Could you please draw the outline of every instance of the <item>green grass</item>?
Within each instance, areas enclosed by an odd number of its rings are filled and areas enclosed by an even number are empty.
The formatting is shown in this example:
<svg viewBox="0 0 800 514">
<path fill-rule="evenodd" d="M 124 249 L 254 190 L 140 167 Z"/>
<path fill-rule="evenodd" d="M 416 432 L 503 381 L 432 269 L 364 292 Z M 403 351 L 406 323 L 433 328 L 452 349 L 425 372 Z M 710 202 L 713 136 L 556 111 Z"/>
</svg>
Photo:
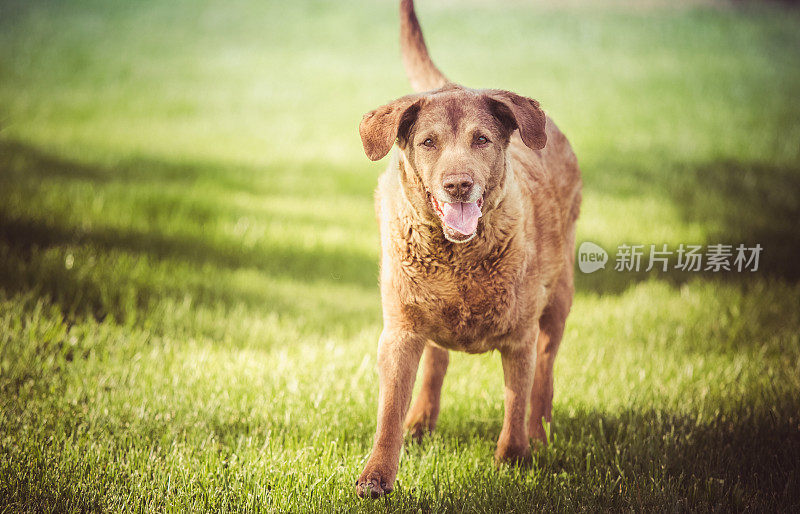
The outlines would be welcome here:
<svg viewBox="0 0 800 514">
<path fill-rule="evenodd" d="M 577 294 L 557 365 L 552 445 L 537 455 L 532 469 L 494 468 L 491 461 L 502 418 L 502 376 L 498 355 L 454 355 L 445 384 L 439 430 L 420 446 L 406 445 L 394 496 L 367 503 L 354 497 L 353 484 L 370 450 L 377 402 L 376 342 L 381 326 L 377 279 L 378 239 L 371 194 L 383 165 L 370 163 L 362 152 L 356 129 L 362 113 L 409 91 L 398 57 L 395 2 L 119 1 L 0 1 L 0 511 L 52 510 L 499 511 L 577 510 L 790 511 L 800 509 L 800 274 L 796 265 L 800 244 L 800 12 L 777 5 L 605 7 L 577 2 L 563 8 L 522 2 L 420 2 L 419 12 L 434 58 L 450 77 L 469 86 L 507 88 L 538 98 L 573 142 L 584 172 L 585 192 L 578 237 L 613 251 L 620 243 L 759 243 L 765 248 L 758 273 L 619 273 L 609 269 L 577 277 Z"/>
</svg>

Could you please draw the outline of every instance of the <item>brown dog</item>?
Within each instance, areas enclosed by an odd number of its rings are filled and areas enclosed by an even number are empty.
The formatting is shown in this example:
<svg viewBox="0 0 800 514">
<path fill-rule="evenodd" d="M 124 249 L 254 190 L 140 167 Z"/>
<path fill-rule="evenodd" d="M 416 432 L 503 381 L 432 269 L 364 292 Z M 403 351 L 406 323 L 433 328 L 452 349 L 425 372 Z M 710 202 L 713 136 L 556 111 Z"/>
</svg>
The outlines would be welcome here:
<svg viewBox="0 0 800 514">
<path fill-rule="evenodd" d="M 550 421 L 553 390 L 553 365 L 573 296 L 573 262 L 575 229 L 581 198 L 581 181 L 577 161 L 566 138 L 533 100 L 502 90 L 472 90 L 448 82 L 429 58 L 411 0 L 401 0 L 401 42 L 405 67 L 415 90 L 425 92 L 400 98 L 365 115 L 359 127 L 364 149 L 371 161 L 381 159 L 398 143 L 390 164 L 380 179 L 376 194 L 382 249 L 380 276 L 384 323 L 378 350 L 380 385 L 377 427 L 372 453 L 356 485 L 358 495 L 378 497 L 393 490 L 403 438 L 403 424 L 417 436 L 434 429 L 439 411 L 439 397 L 448 362 L 448 349 L 475 353 L 500 350 L 505 382 L 505 416 L 496 451 L 495 461 L 525 462 L 531 455 L 529 438 L 547 443 L 542 419 Z M 422 387 L 418 398 L 406 416 L 419 363 L 424 352 Z"/>
</svg>

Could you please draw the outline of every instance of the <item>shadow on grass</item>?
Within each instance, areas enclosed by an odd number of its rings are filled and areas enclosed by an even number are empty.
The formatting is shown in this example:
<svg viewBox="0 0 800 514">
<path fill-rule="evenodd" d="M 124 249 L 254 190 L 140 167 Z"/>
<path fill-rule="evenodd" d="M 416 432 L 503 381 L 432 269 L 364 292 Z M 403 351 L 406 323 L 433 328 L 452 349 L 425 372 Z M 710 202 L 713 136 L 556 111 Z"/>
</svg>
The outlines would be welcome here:
<svg viewBox="0 0 800 514">
<path fill-rule="evenodd" d="M 743 243 L 747 246 L 761 245 L 764 249 L 760 266 L 761 273 L 791 281 L 797 281 L 800 277 L 800 269 L 797 265 L 800 249 L 800 167 L 721 161 L 685 169 L 686 177 L 680 183 L 682 187 L 672 188 L 672 201 L 681 208 L 688 222 L 710 222 L 721 228 L 712 234 L 710 243 Z"/>
<path fill-rule="evenodd" d="M 129 230 L 92 229 L 88 230 L 71 229 L 29 221 L 15 221 L 0 219 L 0 240 L 5 241 L 13 251 L 27 257 L 34 251 L 60 246 L 88 246 L 106 251 L 117 250 L 134 254 L 146 255 L 156 260 L 173 260 L 198 264 L 211 264 L 220 268 L 252 268 L 271 276 L 285 277 L 305 282 L 332 280 L 367 287 L 377 284 L 377 261 L 358 252 L 341 249 L 314 248 L 311 252 L 289 246 L 276 246 L 247 249 L 240 246 L 183 235 L 166 236 L 154 231 L 144 232 Z"/>
<path fill-rule="evenodd" d="M 204 179 L 213 179 L 215 186 L 221 190 L 252 191 L 253 185 L 240 176 L 242 169 L 232 173 L 221 173 L 213 166 L 195 163 L 180 165 L 135 158 L 125 161 L 124 165 L 112 166 L 89 165 L 60 157 L 24 143 L 0 139 L 0 167 L 5 173 L 27 181 L 34 179 L 45 181 L 55 179 L 90 181 L 97 186 L 113 183 L 120 184 L 149 183 L 190 185 Z"/>
<path fill-rule="evenodd" d="M 678 286 L 695 279 L 739 282 L 744 287 L 753 276 L 768 276 L 791 282 L 800 279 L 800 269 L 793 262 L 800 249 L 800 233 L 794 226 L 800 217 L 800 171 L 792 167 L 722 161 L 695 166 L 674 166 L 670 173 L 650 173 L 621 164 L 618 176 L 586 181 L 612 196 L 624 197 L 640 193 L 668 195 L 688 222 L 703 223 L 718 229 L 706 240 L 686 243 L 760 244 L 764 248 L 757 273 L 696 273 L 674 270 L 674 258 L 667 272 L 630 273 L 613 271 L 613 259 L 607 269 L 590 274 L 576 273 L 576 289 L 601 294 L 619 294 L 640 281 L 656 278 Z M 0 216 L 0 241 L 19 262 L 34 261 L 42 250 L 75 246 L 94 248 L 104 252 L 119 251 L 156 261 L 187 262 L 197 266 L 196 274 L 205 273 L 204 268 L 229 269 L 252 269 L 269 276 L 282 277 L 304 283 L 326 281 L 376 289 L 378 264 L 377 257 L 343 247 L 315 247 L 311 249 L 276 244 L 247 247 L 232 237 L 207 237 L 197 230 L 166 235 L 155 230 L 93 228 L 85 229 L 63 225 L 57 220 L 44 221 Z M 132 161 L 116 167 L 88 166 L 63 159 L 18 142 L 0 141 L 0 166 L 6 175 L 0 181 L 19 194 L 36 194 L 38 184 L 50 180 L 81 180 L 99 188 L 107 184 L 179 185 L 188 187 L 200 181 L 221 192 L 258 192 L 265 182 L 254 184 L 258 171 L 250 169 L 223 170 L 207 165 L 171 165 L 150 161 Z M 49 297 L 71 305 L 72 312 L 83 301 L 85 312 L 100 318 L 116 308 L 90 273 L 77 277 L 36 276 L 34 266 L 25 277 L 7 263 L 0 263 L 0 285 L 13 293 L 39 288 Z M 166 290 L 158 284 L 137 284 L 138 303 L 145 304 Z M 202 226 L 203 219 L 215 216 L 212 207 L 180 205 L 197 217 L 195 225 Z M 276 184 L 277 191 L 292 191 L 303 184 L 291 182 Z M 196 297 L 214 299 L 215 291 L 196 290 Z M 156 199 L 150 202 L 164 213 L 172 208 Z M 224 297 L 226 303 L 259 301 L 255 299 Z M 292 213 L 286 213 L 287 222 L 315 222 L 311 219 L 295 220 Z M 288 172 L 269 170 L 278 182 Z M 343 185 L 351 193 L 351 185 Z"/>
<path fill-rule="evenodd" d="M 31 222 L 16 222 L 0 219 L 0 287 L 11 293 L 39 292 L 59 306 L 69 320 L 88 315 L 101 320 L 110 315 L 119 322 L 142 313 L 163 297 L 183 298 L 189 293 L 195 304 L 260 305 L 267 312 L 296 312 L 296 307 L 276 304 L 276 296 L 266 291 L 244 291 L 239 288 L 219 288 L 219 280 L 202 281 L 188 277 L 182 283 L 178 277 L 167 284 L 152 280 L 132 279 L 108 270 L 98 273 L 73 273 L 64 268 L 64 257 L 57 261 L 42 255 L 47 249 L 80 246 L 103 252 L 122 251 L 138 259 L 146 258 L 152 261 L 190 262 L 194 266 L 191 275 L 215 274 L 222 269 L 250 268 L 269 276 L 286 278 L 303 283 L 341 283 L 377 289 L 377 261 L 359 253 L 343 250 L 317 249 L 312 253 L 289 247 L 273 247 L 247 250 L 187 237 L 165 237 L 156 233 L 121 232 L 104 230 L 84 232 L 64 230 Z M 118 289 L 110 287 L 116 282 Z"/>
<path fill-rule="evenodd" d="M 21 199 L 37 194 L 42 184 L 56 185 L 85 182 L 101 196 L 107 186 L 135 186 L 146 195 L 144 207 L 136 203 L 139 199 L 134 192 L 130 198 L 132 210 L 158 209 L 160 219 L 169 220 L 173 208 L 181 213 L 183 226 L 167 234 L 158 229 L 110 228 L 101 225 L 81 227 L 60 219 L 56 213 L 40 212 L 34 220 L 0 203 L 0 287 L 10 294 L 35 292 L 58 304 L 68 318 L 87 315 L 102 319 L 110 315 L 121 321 L 166 296 L 181 298 L 189 294 L 195 303 L 262 306 L 265 311 L 292 312 L 291 306 L 276 304 L 276 296 L 240 287 L 214 290 L 220 283 L 215 271 L 252 270 L 260 275 L 310 284 L 326 283 L 377 289 L 378 259 L 345 245 L 312 244 L 308 246 L 270 240 L 248 246 L 232 235 L 205 232 L 204 224 L 221 216 L 260 215 L 242 211 L 242 207 L 230 206 L 230 212 L 216 213 L 212 206 L 198 205 L 193 199 L 174 205 L 160 195 L 160 188 L 169 185 L 188 188 L 200 181 L 209 188 L 208 195 L 232 193 L 257 194 L 263 185 L 253 185 L 258 169 L 219 169 L 212 166 L 174 165 L 150 161 L 133 161 L 117 167 L 91 166 L 63 159 L 17 142 L 0 141 L 0 198 Z M 125 276 L 125 268 L 114 269 L 113 262 L 85 270 L 65 270 L 64 255 L 78 251 L 90 256 L 123 255 L 128 267 L 154 266 L 154 273 L 148 278 Z M 304 212 L 281 213 L 279 223 L 303 225 L 323 222 Z M 262 173 L 277 175 L 276 179 L 296 171 L 267 170 Z M 291 184 L 279 184 L 268 194 L 282 194 Z M 176 270 L 169 284 L 160 279 L 169 268 Z M 59 208 L 69 207 L 68 192 Z M 325 169 L 325 173 L 336 175 L 336 170 Z M 339 187 L 332 180 L 326 187 Z M 351 193 L 345 180 L 345 194 Z"/>
<path fill-rule="evenodd" d="M 793 283 L 800 280 L 800 268 L 796 265 L 800 254 L 800 231 L 797 227 L 800 220 L 800 170 L 797 166 L 739 162 L 725 160 L 690 166 L 677 166 L 669 173 L 658 174 L 632 170 L 628 173 L 624 165 L 619 166 L 625 179 L 617 182 L 605 177 L 598 186 L 611 196 L 625 197 L 637 194 L 637 190 L 646 195 L 665 195 L 675 205 L 687 223 L 700 223 L 712 227 L 707 241 L 685 241 L 684 244 L 702 244 L 704 252 L 707 245 L 718 244 L 732 245 L 734 257 L 739 243 L 750 249 L 758 243 L 762 248 L 757 272 L 718 271 L 689 272 L 676 270 L 677 256 L 672 254 L 666 273 L 655 269 L 648 272 L 614 271 L 616 247 L 607 249 L 610 257 L 605 269 L 587 275 L 576 270 L 575 281 L 577 290 L 605 294 L 619 294 L 638 282 L 654 278 L 678 286 L 695 279 L 720 280 L 745 284 L 754 276 L 771 278 Z M 642 269 L 646 268 L 649 245 L 664 243 L 657 241 L 625 242 L 627 244 L 645 244 Z M 659 213 L 643 212 L 642 216 L 657 217 Z"/>
<path fill-rule="evenodd" d="M 190 187 L 199 183 L 211 185 L 218 193 L 245 193 L 265 196 L 290 192 L 314 192 L 309 186 L 317 186 L 324 192 L 332 188 L 337 192 L 352 195 L 370 195 L 373 189 L 372 184 L 366 184 L 362 177 L 349 168 L 327 162 L 301 161 L 281 161 L 261 167 L 225 162 L 202 161 L 170 162 L 134 155 L 128 156 L 111 164 L 89 164 L 60 156 L 25 143 L 0 138 L 0 185 L 4 180 L 29 183 L 33 188 L 41 181 L 83 181 L 92 183 L 96 187 L 107 185 L 182 186 Z"/>
<path fill-rule="evenodd" d="M 688 507 L 727 511 L 769 510 L 790 511 L 800 506 L 800 399 L 787 392 L 768 400 L 742 399 L 739 405 L 705 419 L 663 411 L 629 409 L 614 415 L 598 411 L 581 411 L 568 417 L 555 412 L 552 430 L 556 441 L 536 457 L 533 467 L 525 472 L 534 476 L 534 481 L 521 486 L 512 476 L 502 474 L 489 480 L 483 472 L 467 480 L 471 483 L 470 496 L 479 502 L 493 505 L 503 511 L 521 506 L 532 510 L 556 508 L 622 509 L 670 511 Z M 500 420 L 496 422 L 439 426 L 436 438 L 423 443 L 464 448 L 474 444 L 477 437 L 494 443 L 500 431 Z M 456 508 L 463 499 L 435 497 L 427 492 L 415 491 L 401 499 L 410 507 L 428 509 Z M 409 459 L 416 458 L 411 448 Z"/>
</svg>

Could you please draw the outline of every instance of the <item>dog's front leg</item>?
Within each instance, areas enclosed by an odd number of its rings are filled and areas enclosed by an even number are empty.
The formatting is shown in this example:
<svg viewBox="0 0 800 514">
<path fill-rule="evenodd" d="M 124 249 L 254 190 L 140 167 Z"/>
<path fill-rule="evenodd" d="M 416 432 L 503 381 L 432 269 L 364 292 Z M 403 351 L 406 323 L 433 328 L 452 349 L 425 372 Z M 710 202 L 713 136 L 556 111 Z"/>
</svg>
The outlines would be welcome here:
<svg viewBox="0 0 800 514">
<path fill-rule="evenodd" d="M 377 498 L 392 491 L 398 468 L 400 451 L 403 440 L 403 420 L 409 404 L 420 358 L 426 342 L 425 338 L 402 330 L 385 328 L 381 335 L 378 350 L 379 393 L 377 429 L 371 455 L 356 484 L 356 491 L 359 496 Z"/>
<path fill-rule="evenodd" d="M 495 462 L 499 464 L 503 462 L 526 464 L 531 460 L 531 453 L 526 424 L 526 410 L 533 380 L 535 361 L 536 342 L 538 335 L 538 328 L 534 333 L 513 345 L 501 349 L 501 355 L 504 375 L 505 389 L 505 410 L 503 427 L 499 438 L 495 455 Z"/>
</svg>

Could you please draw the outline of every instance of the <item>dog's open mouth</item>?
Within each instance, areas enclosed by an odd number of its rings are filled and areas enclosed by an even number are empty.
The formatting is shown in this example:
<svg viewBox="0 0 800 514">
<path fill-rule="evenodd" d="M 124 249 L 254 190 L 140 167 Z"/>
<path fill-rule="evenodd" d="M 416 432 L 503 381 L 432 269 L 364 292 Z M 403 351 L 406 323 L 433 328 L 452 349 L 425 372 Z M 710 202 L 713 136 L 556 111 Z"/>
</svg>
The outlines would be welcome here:
<svg viewBox="0 0 800 514">
<path fill-rule="evenodd" d="M 476 233 L 479 219 L 482 215 L 483 198 L 479 198 L 476 202 L 454 202 L 452 203 L 440 202 L 431 194 L 431 202 L 434 210 L 442 223 L 443 231 L 446 238 L 450 241 L 458 243 L 466 242 L 472 239 Z"/>
</svg>

